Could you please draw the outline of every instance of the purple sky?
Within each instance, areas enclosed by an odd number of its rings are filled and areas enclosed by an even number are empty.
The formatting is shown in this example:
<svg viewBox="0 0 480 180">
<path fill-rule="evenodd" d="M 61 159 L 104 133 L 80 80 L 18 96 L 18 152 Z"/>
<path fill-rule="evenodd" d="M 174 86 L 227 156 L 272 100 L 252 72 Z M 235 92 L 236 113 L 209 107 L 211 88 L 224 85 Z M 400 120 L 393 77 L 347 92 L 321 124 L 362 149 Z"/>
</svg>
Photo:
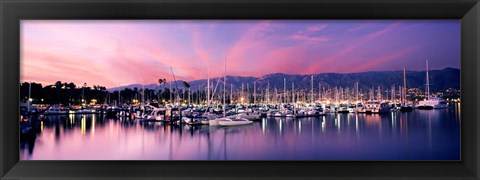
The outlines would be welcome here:
<svg viewBox="0 0 480 180">
<path fill-rule="evenodd" d="M 170 69 L 172 67 L 177 79 L 184 80 L 206 79 L 209 71 L 209 77 L 224 76 L 224 59 L 227 58 L 227 74 L 242 76 L 260 76 L 271 73 L 304 74 L 312 74 L 328 72 L 344 73 L 370 71 L 399 70 L 406 66 L 407 70 L 425 70 L 425 59 L 429 60 L 430 69 L 441 69 L 447 67 L 460 68 L 460 20 L 336 20 L 268 21 L 172 20 L 150 21 L 127 20 L 109 21 L 49 20 L 22 20 L 21 25 L 21 81 L 30 81 L 39 82 L 45 85 L 53 84 L 58 80 L 77 84 L 102 85 L 108 88 L 126 84 L 141 83 L 147 84 L 155 83 L 161 76 L 169 81 L 173 80 Z"/>
</svg>

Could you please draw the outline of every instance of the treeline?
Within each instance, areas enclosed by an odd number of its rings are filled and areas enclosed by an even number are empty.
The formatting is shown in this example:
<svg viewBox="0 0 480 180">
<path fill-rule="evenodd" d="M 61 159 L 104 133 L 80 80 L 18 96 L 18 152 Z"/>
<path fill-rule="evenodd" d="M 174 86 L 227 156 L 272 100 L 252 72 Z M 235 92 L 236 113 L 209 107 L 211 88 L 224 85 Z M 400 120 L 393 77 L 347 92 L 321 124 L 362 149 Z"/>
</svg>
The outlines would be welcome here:
<svg viewBox="0 0 480 180">
<path fill-rule="evenodd" d="M 108 92 L 104 86 L 96 85 L 90 87 L 85 84 L 79 86 L 71 82 L 70 83 L 58 81 L 53 85 L 42 86 L 42 84 L 33 82 L 32 83 L 26 82 L 20 84 L 20 101 L 24 102 L 28 101 L 29 97 L 29 90 L 30 88 L 30 96 L 32 103 L 39 104 L 58 104 L 73 105 L 82 103 L 82 97 L 88 103 L 94 98 L 97 102 L 105 102 Z"/>
<path fill-rule="evenodd" d="M 154 90 L 146 88 L 145 90 L 136 88 L 130 89 L 131 88 L 126 88 L 120 91 L 109 92 L 104 86 L 97 85 L 89 86 L 86 83 L 80 86 L 70 82 L 70 83 L 58 81 L 53 85 L 44 86 L 39 83 L 32 82 L 30 87 L 30 82 L 24 82 L 20 84 L 20 102 L 27 102 L 29 98 L 29 88 L 31 88 L 30 93 L 30 97 L 33 104 L 53 104 L 76 105 L 82 105 L 82 98 L 86 104 L 90 104 L 92 101 L 96 101 L 96 104 L 130 104 L 142 101 L 142 96 L 145 101 L 172 102 L 178 101 L 182 102 L 190 100 L 190 102 L 200 102 L 202 98 L 206 98 L 206 93 L 197 91 L 190 94 L 189 89 L 178 89 L 172 88 L 171 90 L 168 88 Z M 189 84 L 184 84 L 184 86 L 189 88 Z"/>
</svg>

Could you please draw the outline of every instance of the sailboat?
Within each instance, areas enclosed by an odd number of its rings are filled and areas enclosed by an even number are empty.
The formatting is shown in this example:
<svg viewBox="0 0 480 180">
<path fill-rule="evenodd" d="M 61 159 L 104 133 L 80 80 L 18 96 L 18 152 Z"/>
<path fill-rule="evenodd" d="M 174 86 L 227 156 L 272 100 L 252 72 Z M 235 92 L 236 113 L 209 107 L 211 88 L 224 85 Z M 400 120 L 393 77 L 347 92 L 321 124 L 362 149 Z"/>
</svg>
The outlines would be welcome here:
<svg viewBox="0 0 480 180">
<path fill-rule="evenodd" d="M 417 106 L 417 109 L 439 109 L 448 108 L 448 105 L 444 99 L 439 97 L 430 97 L 429 80 L 428 61 L 427 59 L 426 64 L 426 86 L 427 92 L 426 99 L 422 101 L 419 102 Z"/>
<path fill-rule="evenodd" d="M 403 102 L 400 108 L 400 111 L 403 112 L 409 112 L 413 111 L 414 107 L 413 109 L 413 104 L 408 102 L 407 103 L 406 96 L 406 70 L 404 66 L 404 79 L 403 96 Z"/>
<path fill-rule="evenodd" d="M 216 125 L 225 126 L 231 126 L 246 125 L 251 124 L 254 122 L 245 118 L 239 117 L 234 117 L 232 118 L 226 117 L 226 110 L 225 112 L 226 106 L 225 108 L 226 103 L 225 100 L 226 96 L 225 91 L 226 91 L 225 86 L 226 88 L 226 57 L 225 60 L 225 65 L 224 82 L 223 101 L 223 117 L 217 118 L 209 121 L 210 126 Z"/>
</svg>

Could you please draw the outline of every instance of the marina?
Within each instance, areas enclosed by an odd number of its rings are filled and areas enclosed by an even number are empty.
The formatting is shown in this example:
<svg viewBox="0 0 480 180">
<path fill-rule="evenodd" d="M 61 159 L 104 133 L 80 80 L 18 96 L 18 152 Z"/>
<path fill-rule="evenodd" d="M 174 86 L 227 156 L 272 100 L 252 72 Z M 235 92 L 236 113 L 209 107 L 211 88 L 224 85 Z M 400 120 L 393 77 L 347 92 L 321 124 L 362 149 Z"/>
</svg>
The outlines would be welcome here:
<svg viewBox="0 0 480 180">
<path fill-rule="evenodd" d="M 459 45 L 460 23 L 455 20 L 436 21 L 356 20 L 349 21 L 323 20 L 290 21 L 286 20 L 220 20 L 216 21 L 168 20 L 137 21 L 133 20 L 107 21 L 69 21 L 27 20 L 22 23 L 22 55 L 19 100 L 20 159 L 25 160 L 367 160 L 460 160 L 460 114 L 461 106 Z"/>
<path fill-rule="evenodd" d="M 63 155 L 67 159 L 116 159 L 129 160 L 138 159 L 161 160 L 355 160 L 453 160 L 459 158 L 459 147 L 460 103 L 459 94 L 454 95 L 452 99 L 444 100 L 440 93 L 430 93 L 428 61 L 426 75 L 426 93 L 410 94 L 407 87 L 406 70 L 403 70 L 403 86 L 382 91 L 380 86 L 360 90 L 358 81 L 353 87 L 340 87 L 314 88 L 314 75 L 310 75 L 310 90 L 295 88 L 295 82 L 291 83 L 291 89 L 287 88 L 285 77 L 283 91 L 270 89 L 269 83 L 264 90 L 258 88 L 255 80 L 252 89 L 245 88 L 242 82 L 240 90 L 232 88 L 227 92 L 226 59 L 224 77 L 217 79 L 217 83 L 211 83 L 208 78 L 205 92 L 191 93 L 190 85 L 183 80 L 186 91 L 146 97 L 145 91 L 150 91 L 143 86 L 129 102 L 120 92 L 99 91 L 107 98 L 94 101 L 84 94 L 85 84 L 82 88 L 81 104 L 75 105 L 58 104 L 40 105 L 31 103 L 31 97 L 21 105 L 20 129 L 22 145 L 22 159 L 61 159 Z M 24 83 L 30 96 L 32 83 Z M 79 157 L 68 156 L 70 153 L 79 154 Z M 159 79 L 159 85 L 163 85 L 166 81 Z M 117 100 L 108 101 L 117 94 Z M 204 100 L 198 95 L 205 94 Z M 223 84 L 220 91 L 219 84 Z"/>
</svg>

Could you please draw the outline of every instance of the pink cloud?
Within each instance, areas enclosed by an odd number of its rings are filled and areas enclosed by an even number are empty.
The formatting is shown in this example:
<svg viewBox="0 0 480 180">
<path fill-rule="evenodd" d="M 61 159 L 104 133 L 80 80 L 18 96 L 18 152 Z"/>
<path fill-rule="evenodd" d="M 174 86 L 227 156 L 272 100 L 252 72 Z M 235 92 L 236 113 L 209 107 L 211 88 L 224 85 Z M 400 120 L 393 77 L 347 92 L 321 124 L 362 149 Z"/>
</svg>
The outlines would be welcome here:
<svg viewBox="0 0 480 180">
<path fill-rule="evenodd" d="M 291 36 L 293 37 L 291 38 L 296 40 L 311 41 L 322 41 L 320 42 L 328 41 L 328 38 L 325 36 L 309 36 L 296 34 L 296 35 Z"/>
<path fill-rule="evenodd" d="M 268 37 L 265 35 L 273 30 L 275 26 L 269 21 L 259 21 L 256 25 L 248 30 L 233 46 L 228 52 L 227 56 L 229 65 L 234 67 L 238 67 L 242 66 L 245 61 L 249 61 L 246 55 L 253 53 L 260 52 L 265 52 L 265 50 L 268 46 Z"/>
<path fill-rule="evenodd" d="M 366 71 L 381 64 L 387 63 L 393 60 L 397 60 L 410 54 L 420 49 L 420 46 L 416 46 L 414 47 L 408 48 L 392 53 L 381 56 L 372 60 L 367 60 L 363 62 L 366 62 L 358 66 L 351 68 L 351 72 L 357 72 Z"/>
<path fill-rule="evenodd" d="M 320 24 L 318 25 L 310 26 L 306 28 L 306 32 L 310 32 L 309 33 L 320 31 L 326 28 L 328 26 L 325 24 Z"/>
<path fill-rule="evenodd" d="M 318 73 L 322 70 L 326 70 L 325 67 L 326 66 L 337 61 L 341 58 L 346 56 L 351 55 L 352 52 L 363 45 L 364 45 L 373 40 L 393 30 L 398 26 L 400 25 L 401 21 L 398 21 L 383 29 L 370 34 L 357 40 L 350 42 L 345 46 L 347 47 L 340 47 L 339 51 L 334 53 L 331 55 L 325 58 L 319 59 L 316 63 L 311 65 L 306 71 L 312 73 Z"/>
</svg>

